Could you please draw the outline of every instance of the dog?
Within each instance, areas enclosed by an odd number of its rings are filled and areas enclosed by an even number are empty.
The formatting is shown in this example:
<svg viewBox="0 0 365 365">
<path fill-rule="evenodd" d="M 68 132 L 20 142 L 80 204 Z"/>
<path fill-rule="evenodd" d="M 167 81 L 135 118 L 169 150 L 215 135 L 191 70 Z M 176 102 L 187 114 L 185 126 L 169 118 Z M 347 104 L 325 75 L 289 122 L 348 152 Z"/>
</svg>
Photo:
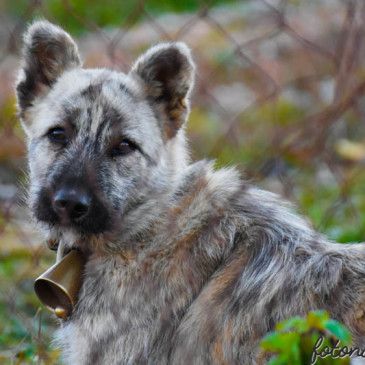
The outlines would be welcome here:
<svg viewBox="0 0 365 365">
<path fill-rule="evenodd" d="M 83 69 L 76 43 L 63 29 L 46 21 L 35 21 L 26 32 L 16 92 L 19 115 L 27 136 L 30 176 L 29 205 L 35 220 L 46 236 L 47 242 L 56 242 L 58 261 L 71 249 L 79 249 L 87 258 L 82 285 L 76 306 L 70 316 L 62 320 L 55 336 L 65 364 L 264 364 L 268 359 L 259 346 L 260 341 L 278 322 L 295 315 L 303 316 L 310 311 L 320 309 L 328 311 L 331 317 L 346 325 L 352 333 L 354 346 L 365 347 L 365 246 L 361 244 L 345 245 L 331 242 L 315 231 L 279 196 L 250 185 L 233 167 L 215 170 L 212 162 L 204 160 L 191 163 L 185 136 L 185 126 L 189 113 L 189 99 L 193 85 L 195 68 L 189 48 L 184 43 L 165 43 L 152 47 L 138 59 L 128 74 L 104 69 Z"/>
</svg>

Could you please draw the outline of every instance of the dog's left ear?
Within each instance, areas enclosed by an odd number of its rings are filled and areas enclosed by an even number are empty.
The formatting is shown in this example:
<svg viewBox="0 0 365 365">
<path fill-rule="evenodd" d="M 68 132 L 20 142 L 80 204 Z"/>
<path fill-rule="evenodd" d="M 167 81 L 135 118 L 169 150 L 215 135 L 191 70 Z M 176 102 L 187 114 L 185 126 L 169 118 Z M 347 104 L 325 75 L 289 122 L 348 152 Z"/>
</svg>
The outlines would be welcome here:
<svg viewBox="0 0 365 365">
<path fill-rule="evenodd" d="M 189 112 L 189 106 L 188 97 L 193 85 L 195 68 L 191 57 L 189 48 L 182 42 L 160 44 L 151 48 L 137 60 L 130 73 L 131 76 L 141 83 L 145 93 L 152 107 L 154 108 L 159 119 L 162 123 L 163 132 L 165 139 L 173 138 L 186 120 Z"/>
<path fill-rule="evenodd" d="M 41 98 L 46 95 L 52 86 L 65 71 L 81 66 L 80 58 L 76 44 L 66 32 L 61 28 L 46 21 L 35 21 L 28 29 L 24 37 L 24 44 L 22 56 L 22 64 L 16 86 L 16 91 L 20 116 L 24 119 L 27 109 L 32 106 Z"/>
</svg>

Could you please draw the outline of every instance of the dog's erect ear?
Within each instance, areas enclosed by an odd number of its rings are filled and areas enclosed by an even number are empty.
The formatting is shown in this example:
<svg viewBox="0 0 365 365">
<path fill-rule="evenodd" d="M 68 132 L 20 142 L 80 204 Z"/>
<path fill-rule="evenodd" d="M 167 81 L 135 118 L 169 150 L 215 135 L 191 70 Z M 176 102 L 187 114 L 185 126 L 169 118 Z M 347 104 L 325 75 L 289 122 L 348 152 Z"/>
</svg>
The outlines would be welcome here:
<svg viewBox="0 0 365 365">
<path fill-rule="evenodd" d="M 37 21 L 30 26 L 24 38 L 24 44 L 22 58 L 22 64 L 16 87 L 16 91 L 20 115 L 23 117 L 26 110 L 31 106 L 37 98 L 46 94 L 52 85 L 64 71 L 77 67 L 81 65 L 79 54 L 76 45 L 69 35 L 61 28 L 46 21 Z"/>
<path fill-rule="evenodd" d="M 156 110 L 158 117 L 162 123 L 162 127 L 165 138 L 171 138 L 175 136 L 177 132 L 186 120 L 189 110 L 188 96 L 193 85 L 195 67 L 191 57 L 189 48 L 182 42 L 161 44 L 151 48 L 137 60 L 130 73 L 131 76 L 137 78 L 137 81 L 142 82 L 142 86 L 149 100 L 152 107 Z"/>
</svg>

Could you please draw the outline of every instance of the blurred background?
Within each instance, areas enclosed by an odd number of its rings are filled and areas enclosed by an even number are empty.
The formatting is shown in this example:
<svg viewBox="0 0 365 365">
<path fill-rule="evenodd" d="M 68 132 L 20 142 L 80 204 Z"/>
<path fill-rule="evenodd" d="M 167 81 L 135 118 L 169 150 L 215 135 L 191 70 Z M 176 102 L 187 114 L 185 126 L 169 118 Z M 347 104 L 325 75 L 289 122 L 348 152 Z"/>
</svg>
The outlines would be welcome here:
<svg viewBox="0 0 365 365">
<path fill-rule="evenodd" d="M 192 50 L 197 67 L 196 85 L 192 98 L 192 111 L 187 130 L 194 159 L 207 158 L 216 159 L 218 166 L 235 164 L 246 177 L 261 187 L 280 194 L 297 205 L 298 211 L 308 217 L 314 227 L 334 240 L 347 243 L 365 241 L 365 48 L 365 2 L 361 0 L 254 0 L 250 1 L 186 0 L 43 0 L 0 0 L 0 364 L 38 363 L 57 364 L 58 351 L 50 345 L 51 334 L 56 324 L 52 317 L 40 304 L 33 291 L 33 280 L 56 260 L 54 253 L 45 249 L 42 236 L 35 231 L 24 202 L 27 170 L 25 138 L 16 114 L 13 86 L 16 75 L 23 32 L 32 20 L 41 17 L 61 25 L 75 37 L 87 67 L 106 67 L 126 72 L 139 54 L 156 42 L 178 40 L 186 42 Z"/>
</svg>

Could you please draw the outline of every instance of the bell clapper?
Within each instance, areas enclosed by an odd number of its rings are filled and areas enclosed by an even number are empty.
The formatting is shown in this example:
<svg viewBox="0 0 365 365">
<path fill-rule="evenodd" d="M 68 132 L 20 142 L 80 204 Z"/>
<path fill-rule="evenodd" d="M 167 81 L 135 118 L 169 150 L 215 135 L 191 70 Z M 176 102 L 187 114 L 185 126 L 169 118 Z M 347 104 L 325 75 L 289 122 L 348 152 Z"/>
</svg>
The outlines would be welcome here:
<svg viewBox="0 0 365 365">
<path fill-rule="evenodd" d="M 67 311 L 66 309 L 59 306 L 57 306 L 54 311 L 54 312 L 57 316 L 58 317 L 63 319 L 67 317 L 68 315 Z"/>
</svg>

